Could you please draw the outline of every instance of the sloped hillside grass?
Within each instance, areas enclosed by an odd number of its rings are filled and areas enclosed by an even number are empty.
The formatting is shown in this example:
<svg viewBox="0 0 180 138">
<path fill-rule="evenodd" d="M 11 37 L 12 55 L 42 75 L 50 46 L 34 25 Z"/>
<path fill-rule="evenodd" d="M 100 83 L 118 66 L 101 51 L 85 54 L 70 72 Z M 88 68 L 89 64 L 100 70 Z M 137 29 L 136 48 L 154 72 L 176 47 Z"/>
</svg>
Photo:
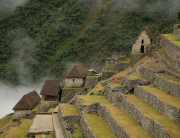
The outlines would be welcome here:
<svg viewBox="0 0 180 138">
<path fill-rule="evenodd" d="M 8 114 L 10 115 L 7 115 L 4 117 L 0 119 L 0 130 L 8 125 L 8 123 L 10 123 L 13 116 L 13 114 Z"/>
<path fill-rule="evenodd" d="M 6 13 L 0 13 L 0 31 L 1 29 L 0 38 L 0 79 L 18 84 L 23 80 L 20 79 L 29 77 L 29 81 L 33 82 L 44 76 L 53 76 L 59 78 L 64 76 L 66 72 L 66 61 L 75 62 L 83 62 L 87 67 L 90 66 L 99 69 L 103 66 L 105 61 L 114 51 L 127 52 L 130 56 L 131 45 L 140 30 L 144 25 L 149 26 L 155 36 L 159 35 L 161 33 L 170 33 L 172 30 L 172 26 L 176 21 L 176 15 L 167 16 L 167 15 L 164 11 L 160 12 L 156 9 L 155 9 L 150 12 L 147 10 L 150 5 L 157 2 L 165 2 L 162 0 L 137 0 L 132 3 L 116 0 L 67 0 L 53 0 L 47 1 L 35 0 L 31 0 L 22 7 L 18 7 L 15 11 Z M 168 5 L 165 9 L 170 9 L 172 5 Z"/>
<path fill-rule="evenodd" d="M 180 38 L 173 34 L 163 34 L 164 38 L 165 36 L 166 38 L 179 46 L 180 46 Z"/>
</svg>

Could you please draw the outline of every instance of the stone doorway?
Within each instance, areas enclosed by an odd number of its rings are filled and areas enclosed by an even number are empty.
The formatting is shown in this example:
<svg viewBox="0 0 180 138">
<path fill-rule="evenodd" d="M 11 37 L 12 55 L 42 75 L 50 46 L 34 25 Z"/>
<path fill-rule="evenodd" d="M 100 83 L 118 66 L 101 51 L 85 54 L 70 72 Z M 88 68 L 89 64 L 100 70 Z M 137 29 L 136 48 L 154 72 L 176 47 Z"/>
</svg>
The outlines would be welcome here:
<svg viewBox="0 0 180 138">
<path fill-rule="evenodd" d="M 141 47 L 140 52 L 143 53 L 144 53 L 144 46 L 142 44 Z"/>
</svg>

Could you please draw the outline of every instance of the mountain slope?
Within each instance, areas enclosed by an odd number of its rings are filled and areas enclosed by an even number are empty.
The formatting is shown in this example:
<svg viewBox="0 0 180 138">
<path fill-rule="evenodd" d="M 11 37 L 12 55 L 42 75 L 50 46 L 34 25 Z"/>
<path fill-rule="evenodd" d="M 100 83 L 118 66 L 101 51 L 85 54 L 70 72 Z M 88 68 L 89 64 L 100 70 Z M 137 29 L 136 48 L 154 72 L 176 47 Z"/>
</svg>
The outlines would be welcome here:
<svg viewBox="0 0 180 138">
<path fill-rule="evenodd" d="M 165 33 L 171 32 L 172 26 L 176 21 L 176 16 L 177 12 L 180 8 L 168 0 L 162 1 L 164 0 L 133 0 L 129 1 L 121 0 L 65 0 L 53 0 L 49 1 L 31 0 L 23 6 L 18 8 L 13 12 L 6 12 L 0 13 L 0 31 L 1 29 L 0 38 L 0 79 L 6 81 L 16 83 L 21 83 L 25 84 L 33 82 L 44 76 L 52 76 L 58 78 L 63 77 L 67 69 L 67 62 L 83 62 L 88 67 L 93 67 L 98 69 L 98 65 L 103 65 L 105 61 L 113 51 L 124 51 L 128 53 L 131 49 L 131 44 L 138 32 L 143 26 L 148 25 L 156 37 L 161 33 L 167 32 Z M 170 8 L 174 6 L 173 10 Z"/>
</svg>

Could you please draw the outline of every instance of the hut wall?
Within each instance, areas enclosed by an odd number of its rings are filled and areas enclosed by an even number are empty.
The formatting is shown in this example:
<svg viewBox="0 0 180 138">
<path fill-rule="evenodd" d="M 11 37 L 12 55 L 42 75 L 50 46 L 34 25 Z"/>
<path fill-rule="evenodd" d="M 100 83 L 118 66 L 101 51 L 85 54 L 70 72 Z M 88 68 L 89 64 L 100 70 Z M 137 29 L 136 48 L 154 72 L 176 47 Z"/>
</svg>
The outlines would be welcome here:
<svg viewBox="0 0 180 138">
<path fill-rule="evenodd" d="M 144 48 L 144 54 L 146 52 L 146 48 L 151 45 L 151 40 L 145 30 L 144 31 L 143 30 L 137 39 L 136 39 L 133 45 L 132 52 L 133 53 L 141 53 L 141 47 L 143 44 Z"/>
<path fill-rule="evenodd" d="M 14 112 L 14 116 L 13 114 L 14 118 L 25 117 L 29 117 L 30 116 L 32 111 L 30 110 L 15 110 Z"/>
<path fill-rule="evenodd" d="M 65 78 L 65 87 L 83 87 L 85 82 L 84 79 L 80 78 Z"/>
</svg>

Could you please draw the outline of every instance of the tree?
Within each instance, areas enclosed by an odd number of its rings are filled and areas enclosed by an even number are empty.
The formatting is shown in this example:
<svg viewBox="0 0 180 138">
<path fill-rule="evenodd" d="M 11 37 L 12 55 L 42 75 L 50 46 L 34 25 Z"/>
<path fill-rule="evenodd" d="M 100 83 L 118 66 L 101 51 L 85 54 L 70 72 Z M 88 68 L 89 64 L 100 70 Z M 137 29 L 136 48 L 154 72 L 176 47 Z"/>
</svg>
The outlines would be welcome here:
<svg viewBox="0 0 180 138">
<path fill-rule="evenodd" d="M 180 22 L 180 12 L 178 12 L 178 18 Z"/>
</svg>

